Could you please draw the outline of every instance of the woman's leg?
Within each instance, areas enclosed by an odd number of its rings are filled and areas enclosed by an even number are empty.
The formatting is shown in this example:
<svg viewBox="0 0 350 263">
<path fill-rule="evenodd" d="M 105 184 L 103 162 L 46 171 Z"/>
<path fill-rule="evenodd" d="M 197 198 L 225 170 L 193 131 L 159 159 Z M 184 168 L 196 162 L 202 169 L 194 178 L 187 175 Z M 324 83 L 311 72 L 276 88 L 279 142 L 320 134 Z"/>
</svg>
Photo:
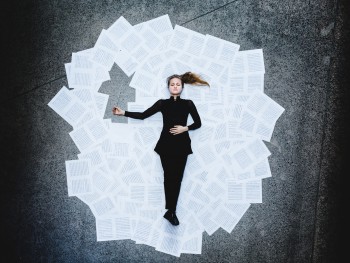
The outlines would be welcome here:
<svg viewBox="0 0 350 263">
<path fill-rule="evenodd" d="M 179 196 L 181 185 L 182 180 L 188 156 L 184 155 L 185 156 L 161 156 L 161 160 L 164 172 L 164 187 L 166 203 L 166 209 L 174 211 L 176 210 L 177 201 Z"/>
<path fill-rule="evenodd" d="M 164 174 L 164 184 L 165 202 L 165 208 L 168 209 L 169 209 L 170 200 L 171 192 L 170 194 L 172 183 L 171 178 L 173 177 L 172 174 L 172 168 L 173 166 L 171 157 L 163 155 L 160 156 Z"/>
<path fill-rule="evenodd" d="M 171 190 L 170 209 L 172 209 L 174 212 L 176 209 L 176 207 L 178 199 L 180 192 L 181 184 L 183 177 L 184 172 L 186 163 L 187 161 L 187 155 L 183 156 L 177 156 L 174 161 L 175 161 L 174 170 L 174 181 L 173 186 Z"/>
</svg>

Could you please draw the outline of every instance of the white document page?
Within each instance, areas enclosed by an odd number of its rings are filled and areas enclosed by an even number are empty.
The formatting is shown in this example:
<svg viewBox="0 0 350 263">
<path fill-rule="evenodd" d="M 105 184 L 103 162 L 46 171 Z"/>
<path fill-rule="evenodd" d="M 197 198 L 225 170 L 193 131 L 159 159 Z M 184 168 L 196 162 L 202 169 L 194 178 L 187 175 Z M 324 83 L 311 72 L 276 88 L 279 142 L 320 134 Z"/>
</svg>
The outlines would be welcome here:
<svg viewBox="0 0 350 263">
<path fill-rule="evenodd" d="M 133 29 L 133 26 L 122 16 L 116 20 L 107 30 L 114 42 L 119 43 L 119 40 L 123 38 L 129 31 Z"/>
<path fill-rule="evenodd" d="M 208 58 L 215 60 L 221 63 L 231 65 L 238 51 L 240 46 L 239 45 L 207 34 L 206 37 L 204 47 L 201 55 Z"/>
<path fill-rule="evenodd" d="M 161 16 L 148 21 L 147 20 L 147 25 L 151 28 L 158 34 L 162 36 L 171 34 L 173 30 L 173 27 L 168 14 Z"/>
<path fill-rule="evenodd" d="M 115 226 L 113 222 L 113 218 L 109 217 L 111 218 L 100 218 L 96 219 L 96 229 L 97 241 L 102 241 L 115 240 L 115 236 L 114 234 L 115 230 Z"/>
<path fill-rule="evenodd" d="M 102 216 L 107 215 L 112 211 L 115 206 L 112 200 L 109 196 L 103 196 L 103 197 L 95 201 L 90 204 L 90 208 L 96 218 L 100 218 Z"/>
<path fill-rule="evenodd" d="M 251 50 L 241 51 L 237 52 L 231 68 L 231 74 L 235 75 L 253 73 L 260 73 L 264 74 L 265 72 L 264 62 L 262 49 L 254 49 L 256 50 Z"/>
<path fill-rule="evenodd" d="M 72 53 L 72 60 L 70 70 L 71 79 L 70 88 L 85 88 L 92 87 L 95 76 L 95 67 L 94 63 L 91 59 L 91 54 L 81 53 L 83 52 L 78 52 L 76 53 Z"/>
<path fill-rule="evenodd" d="M 93 186 L 92 182 L 90 162 L 86 160 L 70 160 L 65 162 L 66 166 L 66 170 L 68 190 L 68 196 L 74 196 L 93 192 Z"/>
<path fill-rule="evenodd" d="M 194 254 L 201 254 L 202 250 L 202 233 L 199 234 L 199 235 L 192 237 L 188 238 L 188 239 L 183 241 L 181 249 L 181 253 Z"/>
<path fill-rule="evenodd" d="M 48 104 L 49 108 L 50 107 L 65 120 L 70 124 L 70 125 L 75 126 L 77 125 L 87 109 L 86 108 L 78 99 L 75 95 L 68 90 L 64 85 L 59 92 L 54 96 Z"/>
<path fill-rule="evenodd" d="M 238 183 L 234 180 L 229 180 L 227 185 L 228 189 L 227 194 L 227 202 L 230 203 L 262 203 L 262 191 L 261 180 L 259 179 L 255 179 L 257 180 L 252 180 L 247 182 L 239 183 Z"/>
</svg>

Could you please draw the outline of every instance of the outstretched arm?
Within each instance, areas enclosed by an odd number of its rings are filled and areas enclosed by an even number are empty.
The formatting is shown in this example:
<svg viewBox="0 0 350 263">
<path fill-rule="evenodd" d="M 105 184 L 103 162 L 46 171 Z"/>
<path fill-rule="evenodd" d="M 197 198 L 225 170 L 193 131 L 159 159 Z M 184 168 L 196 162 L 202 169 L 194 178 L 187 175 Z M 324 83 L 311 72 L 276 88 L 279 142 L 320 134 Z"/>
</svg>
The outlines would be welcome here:
<svg viewBox="0 0 350 263">
<path fill-rule="evenodd" d="M 192 100 L 189 100 L 189 102 L 190 114 L 194 122 L 190 125 L 188 126 L 188 130 L 193 130 L 197 129 L 201 127 L 201 120 L 195 105 Z"/>
<path fill-rule="evenodd" d="M 142 119 L 142 120 L 151 116 L 161 110 L 161 108 L 162 100 L 159 100 L 156 102 L 149 108 L 143 112 L 135 112 L 125 111 L 117 107 L 114 107 L 113 110 L 113 114 L 118 115 L 124 116 L 136 119 Z"/>
</svg>

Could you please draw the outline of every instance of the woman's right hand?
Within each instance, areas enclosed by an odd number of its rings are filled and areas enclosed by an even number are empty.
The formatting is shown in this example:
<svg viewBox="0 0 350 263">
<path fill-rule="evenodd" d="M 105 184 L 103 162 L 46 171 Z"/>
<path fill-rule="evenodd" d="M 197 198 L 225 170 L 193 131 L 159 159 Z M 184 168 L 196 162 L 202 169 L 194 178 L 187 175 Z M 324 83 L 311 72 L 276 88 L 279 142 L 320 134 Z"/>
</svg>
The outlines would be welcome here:
<svg viewBox="0 0 350 263">
<path fill-rule="evenodd" d="M 118 107 L 113 107 L 112 111 L 114 115 L 123 116 L 125 113 L 125 111 Z"/>
</svg>

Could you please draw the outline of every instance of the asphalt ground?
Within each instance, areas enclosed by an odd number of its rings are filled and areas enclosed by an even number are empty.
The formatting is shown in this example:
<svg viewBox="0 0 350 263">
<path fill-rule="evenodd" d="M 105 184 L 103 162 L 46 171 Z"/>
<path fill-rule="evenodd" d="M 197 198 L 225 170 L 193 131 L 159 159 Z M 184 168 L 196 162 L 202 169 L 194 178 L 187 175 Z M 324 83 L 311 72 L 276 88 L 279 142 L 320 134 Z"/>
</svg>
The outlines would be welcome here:
<svg viewBox="0 0 350 263">
<path fill-rule="evenodd" d="M 341 238 L 346 238 L 347 178 L 350 174 L 347 166 L 349 107 L 349 4 L 344 0 L 279 1 L 275 0 L 259 1 L 254 0 L 240 1 L 74 1 L 22 0 L 2 4 L 1 11 L 1 110 L 1 237 L 2 241 L 0 257 L 2 262 L 247 262 L 345 262 L 340 259 L 348 250 Z M 89 208 L 76 197 L 68 197 L 64 161 L 75 157 L 79 153 L 68 134 L 73 128 L 46 105 L 63 86 L 67 84 L 64 63 L 70 62 L 72 53 L 93 47 L 102 29 L 107 28 L 122 15 L 133 25 L 165 14 L 168 14 L 174 26 L 178 24 L 201 33 L 213 35 L 240 45 L 240 50 L 263 48 L 265 64 L 265 93 L 286 109 L 278 121 L 270 143 L 266 143 L 271 152 L 269 159 L 273 177 L 263 180 L 263 204 L 252 204 L 230 235 L 221 229 L 210 236 L 203 234 L 202 255 L 183 254 L 178 258 L 156 251 L 152 247 L 135 244 L 132 240 L 96 242 L 95 219 Z M 115 64 L 111 71 L 111 80 L 104 83 L 99 91 L 110 95 L 105 118 L 114 118 L 108 108 L 115 104 L 126 108 L 126 103 L 135 100 L 135 91 L 128 86 L 130 80 Z"/>
</svg>

